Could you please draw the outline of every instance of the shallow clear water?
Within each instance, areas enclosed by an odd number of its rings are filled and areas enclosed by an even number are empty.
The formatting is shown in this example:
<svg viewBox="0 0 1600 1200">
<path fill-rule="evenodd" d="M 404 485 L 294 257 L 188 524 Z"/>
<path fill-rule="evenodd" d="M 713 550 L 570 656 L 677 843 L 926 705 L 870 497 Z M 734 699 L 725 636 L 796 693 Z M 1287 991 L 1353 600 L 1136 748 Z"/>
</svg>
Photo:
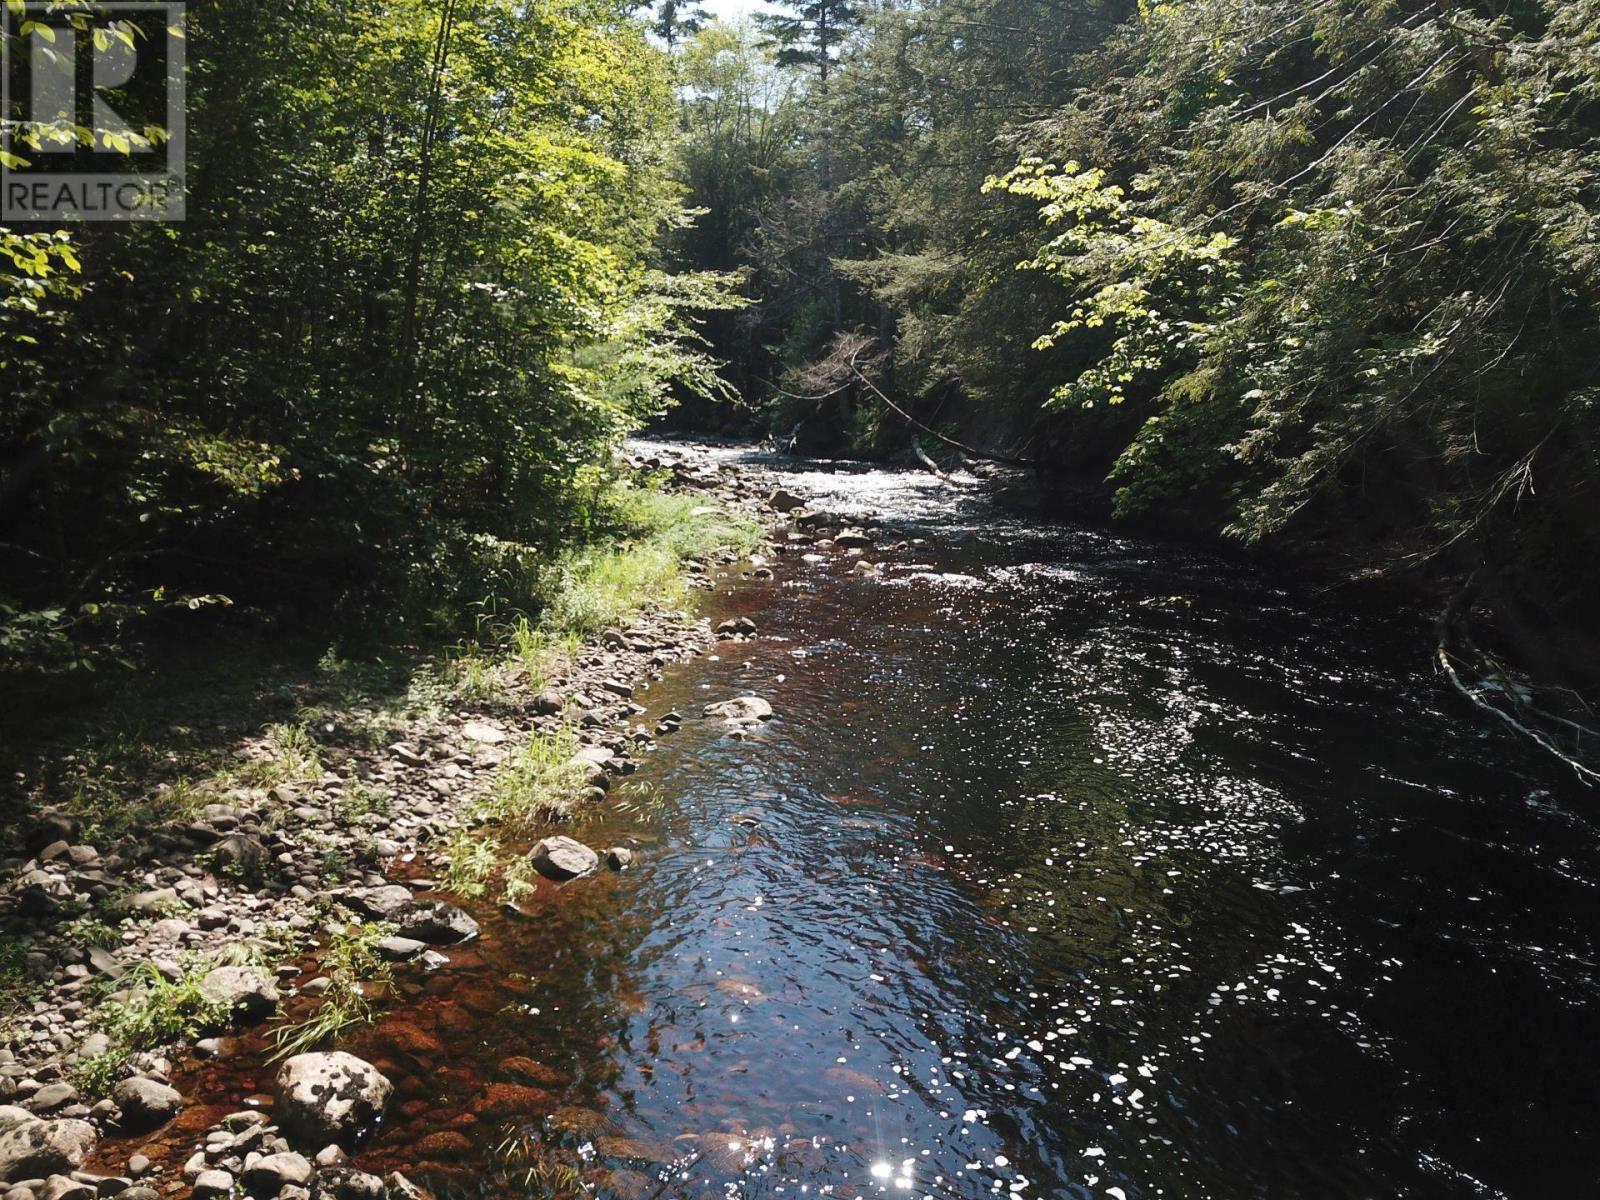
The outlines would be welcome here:
<svg viewBox="0 0 1600 1200">
<path fill-rule="evenodd" d="M 636 869 L 548 889 L 519 916 L 483 909 L 484 935 L 355 1045 L 398 1078 L 401 1102 L 369 1161 L 416 1170 L 443 1190 L 650 1196 L 1519 1197 L 1591 1194 L 1600 1175 L 1596 952 L 1600 842 L 1581 795 L 1461 712 L 1429 673 L 1426 622 L 1351 610 L 1348 597 L 1310 597 L 1206 556 L 1010 515 L 983 492 L 954 491 L 923 474 L 796 469 L 791 485 L 826 511 L 882 518 L 879 541 L 928 540 L 887 555 L 883 579 L 850 577 L 848 556 L 783 557 L 775 580 L 726 583 L 708 609 L 754 616 L 763 637 L 685 666 L 639 697 L 654 715 L 675 707 L 689 718 L 623 791 L 639 808 L 611 808 L 575 831 L 594 845 L 633 844 Z M 770 699 L 778 717 L 746 742 L 697 717 L 702 704 L 749 691 Z M 526 1180 L 491 1151 L 516 1128 L 578 1172 Z"/>
</svg>

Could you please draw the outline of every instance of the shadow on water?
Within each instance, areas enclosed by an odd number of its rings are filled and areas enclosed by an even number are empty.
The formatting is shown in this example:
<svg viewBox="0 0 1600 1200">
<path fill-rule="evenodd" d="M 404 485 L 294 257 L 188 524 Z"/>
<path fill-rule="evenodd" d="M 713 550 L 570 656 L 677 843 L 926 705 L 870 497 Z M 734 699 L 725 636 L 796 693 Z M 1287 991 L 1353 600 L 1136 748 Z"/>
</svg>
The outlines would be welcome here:
<svg viewBox="0 0 1600 1200">
<path fill-rule="evenodd" d="M 1457 712 L 1427 672 L 1422 630 L 1404 619 L 1318 607 L 1236 567 L 1083 529 L 1027 524 L 925 475 L 787 468 L 817 508 L 882 521 L 883 577 L 852 577 L 845 555 L 785 556 L 773 581 L 739 580 L 710 600 L 715 612 L 753 615 L 763 635 L 677 670 L 639 700 L 690 715 L 639 775 L 663 803 L 609 807 L 575 832 L 593 845 L 632 845 L 636 869 L 546 889 L 517 914 L 480 908 L 485 937 L 435 974 L 406 980 L 389 1017 L 350 1045 L 398 1081 L 396 1110 L 364 1162 L 414 1171 L 445 1191 L 644 1196 L 744 1196 L 1478 1197 L 1591 1194 L 1597 1179 L 1596 899 L 1600 838 L 1562 782 Z M 749 691 L 769 698 L 779 717 L 747 741 L 694 717 L 705 702 Z M 265 1079 L 232 1082 L 238 1099 Z"/>
</svg>

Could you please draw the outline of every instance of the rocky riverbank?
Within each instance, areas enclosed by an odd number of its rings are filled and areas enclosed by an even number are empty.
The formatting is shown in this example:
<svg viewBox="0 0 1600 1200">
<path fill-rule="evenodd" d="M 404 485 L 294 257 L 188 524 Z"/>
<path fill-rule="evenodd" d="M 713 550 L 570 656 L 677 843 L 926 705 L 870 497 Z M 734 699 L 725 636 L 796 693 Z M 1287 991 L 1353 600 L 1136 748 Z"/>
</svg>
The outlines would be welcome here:
<svg viewBox="0 0 1600 1200">
<path fill-rule="evenodd" d="M 18 855 L 0 861 L 0 930 L 27 949 L 22 974 L 35 995 L 0 1028 L 0 1182 L 5 1200 L 87 1200 L 92 1193 L 144 1200 L 175 1193 L 353 1200 L 416 1196 L 418 1189 L 402 1177 L 366 1175 L 348 1163 L 384 1111 L 390 1083 L 369 1063 L 321 1049 L 285 1057 L 270 1106 L 231 1113 L 208 1129 L 181 1167 L 142 1152 L 139 1139 L 168 1124 L 189 1101 L 176 1087 L 185 1056 L 226 1056 L 284 1005 L 326 992 L 339 978 L 325 959 L 344 931 L 361 921 L 374 934 L 361 950 L 387 962 L 427 964 L 479 935 L 477 922 L 438 885 L 450 839 L 483 819 L 481 801 L 529 742 L 570 739 L 571 804 L 595 804 L 685 717 L 651 712 L 634 695 L 637 686 L 717 641 L 756 635 L 748 619 L 712 626 L 682 611 L 651 611 L 598 637 L 540 681 L 511 682 L 490 705 L 458 704 L 372 746 L 338 712 L 316 714 L 313 769 L 272 787 L 236 787 L 179 820 L 94 845 L 64 812 L 40 813 Z M 758 514 L 776 530 L 773 555 L 830 548 L 859 554 L 871 541 L 860 529 L 827 538 L 826 520 L 758 471 L 721 464 L 687 448 L 651 453 L 635 465 L 668 473 L 671 488 L 704 497 L 706 505 Z M 556 881 L 629 866 L 627 847 L 589 847 L 553 828 L 528 857 L 534 870 Z M 758 696 L 710 703 L 697 718 L 723 720 L 734 737 L 773 714 Z M 692 582 L 709 588 L 737 556 L 690 565 Z M 239 749 L 245 758 L 282 753 L 265 734 Z M 764 555 L 741 568 L 770 577 Z M 118 913 L 115 925 L 90 914 Z"/>
</svg>

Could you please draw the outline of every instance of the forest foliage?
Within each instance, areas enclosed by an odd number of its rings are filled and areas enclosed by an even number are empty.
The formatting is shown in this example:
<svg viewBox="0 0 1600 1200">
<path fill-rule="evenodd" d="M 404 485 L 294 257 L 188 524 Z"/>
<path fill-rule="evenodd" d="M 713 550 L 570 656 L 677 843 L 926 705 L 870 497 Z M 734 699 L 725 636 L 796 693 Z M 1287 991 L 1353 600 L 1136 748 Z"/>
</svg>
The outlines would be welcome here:
<svg viewBox="0 0 1600 1200">
<path fill-rule="evenodd" d="M 188 5 L 188 220 L 0 230 L 0 370 L 6 387 L 0 441 L 0 659 L 82 658 L 132 617 L 234 603 L 348 617 L 381 611 L 405 630 L 450 623 L 534 559 L 547 561 L 604 517 L 600 497 L 616 443 L 661 411 L 678 389 L 725 390 L 692 327 L 695 309 L 736 303 L 718 278 L 659 270 L 657 239 L 686 218 L 668 160 L 676 113 L 668 60 L 636 15 L 609 0 L 285 0 L 281 3 Z M 5 113 L 23 143 L 42 132 Z"/>
<path fill-rule="evenodd" d="M 1600 3 L 1546 0 L 793 0 L 741 24 L 712 21 L 693 0 L 637 8 L 611 0 L 292 0 L 274 7 L 191 4 L 190 220 L 181 224 L 0 232 L 0 445 L 4 642 L 11 648 L 153 606 L 279 596 L 357 613 L 376 605 L 459 611 L 461 596 L 489 594 L 507 557 L 550 555 L 593 525 L 611 447 L 676 401 L 699 422 L 737 422 L 736 394 L 796 448 L 892 454 L 920 432 L 1005 451 L 1093 485 L 1116 513 L 1173 528 L 1469 585 L 1514 630 L 1562 629 L 1543 666 L 1600 662 L 1590 614 L 1600 583 L 1597 321 Z"/>
<path fill-rule="evenodd" d="M 1014 452 L 1099 485 L 1116 512 L 1184 531 L 1347 557 L 1361 566 L 1471 583 L 1510 628 L 1567 631 L 1542 666 L 1600 665 L 1591 617 L 1600 586 L 1600 420 L 1597 361 L 1600 8 L 1589 0 L 1500 4 L 1378 0 L 942 0 L 869 9 L 827 73 L 737 49 L 735 33 L 709 29 L 681 60 L 692 92 L 684 177 L 715 217 L 682 240 L 683 263 L 747 264 L 759 305 L 722 322 L 718 344 L 767 401 L 770 428 L 806 447 L 889 453 L 918 434 L 836 360 L 870 336 L 880 362 L 874 382 L 927 429 Z M 730 115 L 767 96 L 759 125 L 787 137 L 779 149 Z"/>
</svg>

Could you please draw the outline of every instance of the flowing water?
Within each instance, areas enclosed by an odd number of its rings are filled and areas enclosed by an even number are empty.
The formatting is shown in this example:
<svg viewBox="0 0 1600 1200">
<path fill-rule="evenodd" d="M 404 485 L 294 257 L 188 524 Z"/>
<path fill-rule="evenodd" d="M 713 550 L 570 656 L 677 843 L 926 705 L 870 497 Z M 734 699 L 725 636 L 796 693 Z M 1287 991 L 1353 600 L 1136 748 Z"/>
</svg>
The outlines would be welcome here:
<svg viewBox="0 0 1600 1200">
<path fill-rule="evenodd" d="M 518 915 L 479 906 L 485 937 L 415 984 L 388 1020 L 351 1044 L 398 1080 L 396 1111 L 364 1161 L 411 1170 L 444 1191 L 644 1197 L 1516 1197 L 1593 1195 L 1600 1175 L 1600 992 L 1595 971 L 1600 841 L 1580 795 L 1465 714 L 1429 672 L 1425 622 L 1361 612 L 1203 555 L 1011 515 L 984 492 L 947 488 L 928 475 L 792 466 L 790 485 L 828 512 L 880 519 L 879 542 L 924 539 L 888 555 L 881 579 L 851 576 L 846 555 L 784 556 L 774 580 L 727 580 L 706 611 L 753 616 L 763 636 L 675 669 L 638 699 L 689 716 L 606 811 L 577 831 L 594 845 L 633 845 L 635 869 L 548 888 Z M 778 716 L 746 741 L 697 716 L 703 703 L 747 692 L 769 698 Z"/>
</svg>

